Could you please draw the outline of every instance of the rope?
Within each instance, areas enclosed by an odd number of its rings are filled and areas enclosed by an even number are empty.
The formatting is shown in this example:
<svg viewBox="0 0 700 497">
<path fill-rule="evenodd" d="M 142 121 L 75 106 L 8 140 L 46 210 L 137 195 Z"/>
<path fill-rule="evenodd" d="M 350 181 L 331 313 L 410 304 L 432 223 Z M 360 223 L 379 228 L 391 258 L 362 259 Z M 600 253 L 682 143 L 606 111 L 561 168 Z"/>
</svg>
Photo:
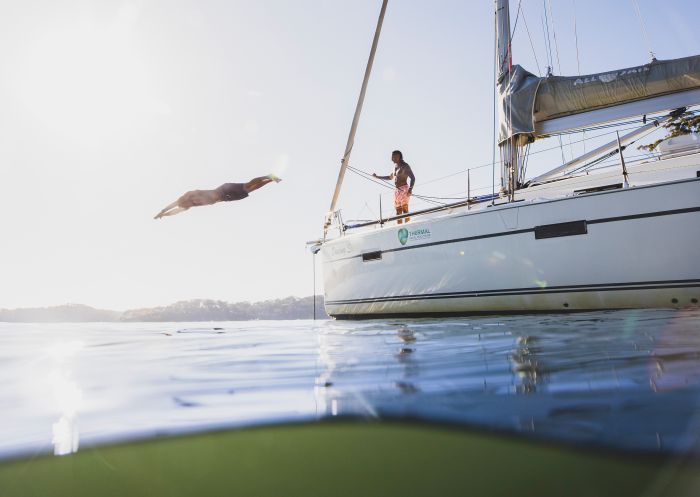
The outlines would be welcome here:
<svg viewBox="0 0 700 497">
<path fill-rule="evenodd" d="M 631 0 L 634 5 L 638 19 L 640 24 L 641 30 L 646 42 L 649 54 L 650 54 L 652 61 L 657 60 L 653 51 L 645 24 L 641 14 L 637 0 Z"/>
<path fill-rule="evenodd" d="M 363 171 L 352 166 L 348 165 L 347 169 L 372 182 L 393 190 L 394 188 L 382 180 L 378 180 L 366 171 Z M 414 193 L 411 195 L 427 202 L 432 203 L 436 205 L 444 205 L 444 203 L 431 200 L 432 197 L 428 197 Z"/>
</svg>

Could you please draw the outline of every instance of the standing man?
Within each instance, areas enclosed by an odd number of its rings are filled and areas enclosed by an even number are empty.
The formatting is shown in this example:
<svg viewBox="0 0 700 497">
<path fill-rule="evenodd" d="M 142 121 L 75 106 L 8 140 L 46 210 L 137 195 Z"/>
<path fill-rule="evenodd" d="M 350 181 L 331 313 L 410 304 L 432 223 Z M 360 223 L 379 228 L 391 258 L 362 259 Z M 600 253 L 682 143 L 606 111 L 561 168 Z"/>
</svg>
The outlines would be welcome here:
<svg viewBox="0 0 700 497">
<path fill-rule="evenodd" d="M 375 173 L 371 174 L 376 178 L 384 180 L 394 180 L 396 189 L 394 193 L 394 204 L 397 215 L 408 214 L 409 210 L 408 206 L 410 197 L 416 180 L 411 168 L 403 159 L 402 151 L 396 150 L 392 152 L 391 160 L 395 165 L 394 172 L 388 176 L 379 176 Z M 396 223 L 401 224 L 403 220 L 399 219 Z M 408 222 L 410 218 L 406 217 L 404 221 Z M 409 186 L 408 181 L 409 177 L 411 181 Z"/>
</svg>

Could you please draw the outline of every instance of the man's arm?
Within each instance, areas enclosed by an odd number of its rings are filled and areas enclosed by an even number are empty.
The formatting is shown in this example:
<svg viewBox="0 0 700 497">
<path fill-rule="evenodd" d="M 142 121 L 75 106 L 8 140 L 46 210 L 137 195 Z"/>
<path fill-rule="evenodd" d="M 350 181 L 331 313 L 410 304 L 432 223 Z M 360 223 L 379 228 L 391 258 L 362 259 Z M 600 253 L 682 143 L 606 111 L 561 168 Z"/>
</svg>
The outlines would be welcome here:
<svg viewBox="0 0 700 497">
<path fill-rule="evenodd" d="M 394 178 L 394 174 L 392 173 L 391 175 L 385 176 L 380 176 L 375 173 L 373 173 L 372 176 L 378 179 L 385 180 L 391 180 Z"/>
<path fill-rule="evenodd" d="M 409 179 L 411 180 L 410 183 L 408 192 L 411 193 L 415 185 L 416 180 L 414 174 L 409 165 L 407 174 Z"/>
</svg>

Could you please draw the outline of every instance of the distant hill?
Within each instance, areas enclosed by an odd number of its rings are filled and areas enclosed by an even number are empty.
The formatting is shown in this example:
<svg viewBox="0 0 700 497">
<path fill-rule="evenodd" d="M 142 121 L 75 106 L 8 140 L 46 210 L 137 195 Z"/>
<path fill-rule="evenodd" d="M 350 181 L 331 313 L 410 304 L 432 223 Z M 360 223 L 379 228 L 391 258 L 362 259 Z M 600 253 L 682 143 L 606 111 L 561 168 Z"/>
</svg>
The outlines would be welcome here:
<svg viewBox="0 0 700 497">
<path fill-rule="evenodd" d="M 85 305 L 77 304 L 67 304 L 58 306 L 40 308 L 0 309 L 0 321 L 7 322 L 85 322 L 108 321 L 118 321 L 122 313 L 117 311 L 96 309 Z"/>
<path fill-rule="evenodd" d="M 171 321 L 216 321 L 313 319 L 313 296 L 300 298 L 295 297 L 257 302 L 242 302 L 232 303 L 216 300 L 204 300 L 200 299 L 177 302 L 168 306 L 128 310 L 123 312 L 97 309 L 85 305 L 73 304 L 41 308 L 0 309 L 0 322 L 112 322 L 127 321 L 131 322 L 142 321 L 154 322 Z M 316 317 L 322 319 L 328 318 L 323 307 L 323 296 L 316 296 Z"/>
</svg>

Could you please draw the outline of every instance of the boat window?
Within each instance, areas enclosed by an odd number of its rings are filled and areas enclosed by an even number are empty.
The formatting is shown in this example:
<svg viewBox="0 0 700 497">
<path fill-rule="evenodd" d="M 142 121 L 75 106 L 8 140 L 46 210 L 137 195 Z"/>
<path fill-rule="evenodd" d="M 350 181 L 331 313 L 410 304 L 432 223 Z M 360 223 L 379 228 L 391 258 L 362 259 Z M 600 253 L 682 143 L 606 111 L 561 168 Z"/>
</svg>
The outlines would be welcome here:
<svg viewBox="0 0 700 497">
<path fill-rule="evenodd" d="M 370 252 L 364 253 L 362 255 L 362 260 L 365 261 L 379 260 L 383 257 L 381 251 L 372 251 L 374 252 Z"/>
<path fill-rule="evenodd" d="M 535 238 L 540 239 L 578 235 L 583 234 L 587 234 L 587 224 L 585 220 L 579 220 L 581 221 L 576 221 L 537 226 L 535 228 Z"/>
<path fill-rule="evenodd" d="M 574 190 L 574 194 L 577 195 L 591 193 L 599 192 L 617 189 L 621 189 L 623 185 L 622 183 L 615 183 L 617 184 L 612 184 L 595 187 L 588 188 L 584 189 Z"/>
</svg>

